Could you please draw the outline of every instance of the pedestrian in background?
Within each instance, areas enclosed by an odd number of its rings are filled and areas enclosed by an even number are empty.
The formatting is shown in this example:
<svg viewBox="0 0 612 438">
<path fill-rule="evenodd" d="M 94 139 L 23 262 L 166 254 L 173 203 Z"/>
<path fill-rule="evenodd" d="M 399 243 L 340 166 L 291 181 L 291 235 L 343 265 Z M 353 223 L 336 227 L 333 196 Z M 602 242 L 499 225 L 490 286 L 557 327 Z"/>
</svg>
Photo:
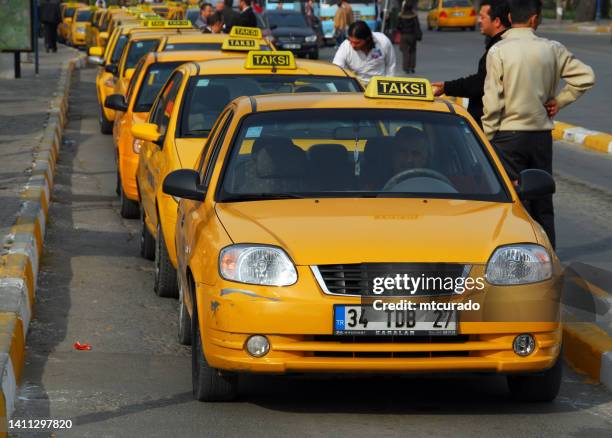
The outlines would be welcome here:
<svg viewBox="0 0 612 438">
<path fill-rule="evenodd" d="M 234 23 L 238 19 L 239 13 L 233 9 L 233 0 L 223 0 L 223 7 L 222 9 L 224 25 L 224 32 L 229 33 Z"/>
<path fill-rule="evenodd" d="M 216 11 L 208 19 L 208 24 L 204 27 L 202 31 L 203 33 L 218 34 L 222 33 L 224 28 L 223 16 L 222 12 Z"/>
<path fill-rule="evenodd" d="M 337 10 L 334 17 L 334 36 L 336 40 L 336 47 L 339 47 L 343 43 L 346 38 L 348 28 L 354 21 L 352 8 L 351 7 L 346 0 L 338 0 L 337 6 Z"/>
<path fill-rule="evenodd" d="M 414 10 L 414 0 L 404 0 L 402 4 L 401 10 L 398 18 L 397 29 L 400 33 L 400 49 L 402 53 L 403 63 L 402 62 L 404 73 L 415 73 L 417 41 L 421 41 L 423 36 L 419 21 L 418 15 Z"/>
<path fill-rule="evenodd" d="M 485 81 L 483 101 L 484 113 L 482 120 L 484 131 L 500 155 L 505 168 L 511 179 L 516 181 L 523 170 L 533 168 L 544 170 L 552 175 L 552 130 L 554 126 L 552 119 L 559 109 L 573 102 L 594 85 L 595 77 L 592 69 L 578 60 L 559 42 L 539 37 L 534 33 L 541 21 L 542 0 L 509 0 L 509 15 L 512 27 L 503 34 L 502 40 L 489 49 L 486 62 L 487 75 Z M 530 201 L 526 206 L 531 215 L 544 229 L 554 247 L 556 243 L 553 201 L 551 195 L 543 199 Z M 557 88 L 562 78 L 566 85 L 557 93 Z"/>
<path fill-rule="evenodd" d="M 44 39 L 46 52 L 52 51 L 57 53 L 57 28 L 61 20 L 60 4 L 59 0 L 41 0 L 39 8 L 39 16 L 44 28 Z"/>
<path fill-rule="evenodd" d="M 486 66 L 487 55 L 492 46 L 501 40 L 503 35 L 511 25 L 508 17 L 509 11 L 508 0 L 482 0 L 480 4 L 479 20 L 480 32 L 486 37 L 485 42 L 486 45 L 485 52 L 478 62 L 478 69 L 476 73 L 472 75 L 454 80 L 443 82 L 433 82 L 434 94 L 437 96 L 444 94 L 457 97 L 469 98 L 468 111 L 479 125 L 482 127 L 483 104 L 482 100 L 484 93 L 484 84 L 487 73 Z"/>
<path fill-rule="evenodd" d="M 200 15 L 196 21 L 195 24 L 197 28 L 203 31 L 208 24 L 208 20 L 215 12 L 211 3 L 203 3 L 200 7 Z"/>
<path fill-rule="evenodd" d="M 358 20 L 349 26 L 348 33 L 348 38 L 339 47 L 333 59 L 333 63 L 343 68 L 347 68 L 355 73 L 356 76 L 366 85 L 373 76 L 392 76 L 395 74 L 396 62 L 395 52 L 392 43 L 383 33 L 377 32 L 372 32 L 368 25 L 364 21 Z"/>
<path fill-rule="evenodd" d="M 251 0 L 240 0 L 239 6 L 241 11 L 240 15 L 237 18 L 233 25 L 247 27 L 257 27 L 257 20 L 255 14 L 251 5 L 252 4 Z"/>
</svg>

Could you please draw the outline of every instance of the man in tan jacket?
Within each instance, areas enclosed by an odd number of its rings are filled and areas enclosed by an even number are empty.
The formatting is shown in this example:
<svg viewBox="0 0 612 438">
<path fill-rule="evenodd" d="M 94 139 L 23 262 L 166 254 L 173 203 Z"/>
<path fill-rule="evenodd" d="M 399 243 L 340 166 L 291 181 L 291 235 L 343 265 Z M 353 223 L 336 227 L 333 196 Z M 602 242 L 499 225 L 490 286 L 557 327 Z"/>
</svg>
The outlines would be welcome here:
<svg viewBox="0 0 612 438">
<path fill-rule="evenodd" d="M 484 114 L 482 118 L 483 130 L 498 152 L 511 179 L 518 180 L 521 171 L 530 168 L 542 169 L 552 174 L 552 130 L 554 126 L 552 119 L 559 109 L 573 102 L 594 85 L 595 78 L 592 69 L 578 60 L 560 43 L 538 37 L 535 33 L 540 21 L 542 5 L 541 0 L 510 0 L 510 19 L 513 27 L 505 33 L 500 41 L 489 50 L 486 65 L 487 75 L 485 80 L 483 102 Z M 554 247 L 555 243 L 554 216 L 552 196 L 544 199 L 530 202 L 527 207 L 532 217 L 542 225 Z M 562 78 L 567 85 L 557 94 L 557 88 Z"/>
<path fill-rule="evenodd" d="M 347 29 L 354 21 L 353 13 L 352 8 L 349 3 L 345 0 L 338 0 L 338 8 L 334 17 L 334 35 L 336 39 L 336 46 L 339 46 L 346 38 Z"/>
</svg>

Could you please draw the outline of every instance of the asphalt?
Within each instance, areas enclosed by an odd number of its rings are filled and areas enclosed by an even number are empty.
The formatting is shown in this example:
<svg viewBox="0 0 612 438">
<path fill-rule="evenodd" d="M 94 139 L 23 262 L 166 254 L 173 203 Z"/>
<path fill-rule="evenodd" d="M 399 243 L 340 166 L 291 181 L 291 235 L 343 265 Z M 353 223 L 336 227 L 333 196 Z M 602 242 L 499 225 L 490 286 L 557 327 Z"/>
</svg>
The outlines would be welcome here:
<svg viewBox="0 0 612 438">
<path fill-rule="evenodd" d="M 139 222 L 120 219 L 114 188 L 114 158 L 111 138 L 98 133 L 93 68 L 76 73 L 65 143 L 60 154 L 37 300 L 27 344 L 26 365 L 14 419 L 52 418 L 73 420 L 74 428 L 56 432 L 61 437 L 208 436 L 401 436 L 410 435 L 461 436 L 607 436 L 612 428 L 612 396 L 567 367 L 560 396 L 553 404 L 524 404 L 511 401 L 503 378 L 492 376 L 416 376 L 399 378 L 253 377 L 241 381 L 241 395 L 237 403 L 204 404 L 191 400 L 190 350 L 176 343 L 177 301 L 157 298 L 152 291 L 153 265 L 138 256 Z M 576 236 L 602 226 L 593 217 L 608 207 L 572 220 L 565 219 L 571 205 L 558 205 L 559 221 L 569 228 L 564 234 Z M 578 184 L 561 180 L 560 195 L 582 202 Z M 25 431 L 13 433 L 18 437 L 49 436 L 49 432 Z M 74 341 L 91 344 L 91 351 L 78 351 L 73 348 Z M 580 156 L 585 165 L 599 157 Z M 568 243 L 568 250 L 577 255 L 579 251 Z"/>
</svg>

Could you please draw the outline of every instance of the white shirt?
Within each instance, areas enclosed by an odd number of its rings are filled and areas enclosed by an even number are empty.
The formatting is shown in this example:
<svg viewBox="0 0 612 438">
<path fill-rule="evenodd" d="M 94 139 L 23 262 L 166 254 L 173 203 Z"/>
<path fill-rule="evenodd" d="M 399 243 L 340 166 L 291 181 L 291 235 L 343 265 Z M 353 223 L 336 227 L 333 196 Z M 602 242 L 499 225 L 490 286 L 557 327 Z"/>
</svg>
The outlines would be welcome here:
<svg viewBox="0 0 612 438">
<path fill-rule="evenodd" d="M 356 74 L 361 81 L 367 84 L 373 76 L 395 76 L 396 61 L 395 52 L 392 43 L 383 33 L 373 32 L 374 47 L 367 55 L 362 51 L 357 51 L 353 49 L 348 39 L 343 42 L 338 49 L 333 59 L 333 63 L 343 68 L 347 68 Z"/>
</svg>

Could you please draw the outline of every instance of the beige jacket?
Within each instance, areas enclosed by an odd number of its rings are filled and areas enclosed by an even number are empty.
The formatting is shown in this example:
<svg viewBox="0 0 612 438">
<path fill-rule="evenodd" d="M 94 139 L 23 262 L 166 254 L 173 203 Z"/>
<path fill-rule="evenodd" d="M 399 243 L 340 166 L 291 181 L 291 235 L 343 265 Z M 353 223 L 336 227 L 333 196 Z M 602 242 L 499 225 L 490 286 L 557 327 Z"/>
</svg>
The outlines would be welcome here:
<svg viewBox="0 0 612 438">
<path fill-rule="evenodd" d="M 536 36 L 532 28 L 514 28 L 506 31 L 501 40 L 489 50 L 486 63 L 487 75 L 485 80 L 483 101 L 484 111 L 482 122 L 485 133 L 490 140 L 497 131 L 540 131 L 553 129 L 553 121 L 548 116 L 544 104 L 555 97 L 560 108 L 573 102 L 594 85 L 595 77 L 592 68 L 577 60 L 561 43 Z M 561 78 L 566 84 L 557 95 L 557 89 Z"/>
<path fill-rule="evenodd" d="M 341 6 L 338 8 L 334 17 L 334 29 L 337 30 L 346 31 L 349 26 L 354 22 L 353 14 L 351 6 L 347 3 L 343 2 Z"/>
</svg>

